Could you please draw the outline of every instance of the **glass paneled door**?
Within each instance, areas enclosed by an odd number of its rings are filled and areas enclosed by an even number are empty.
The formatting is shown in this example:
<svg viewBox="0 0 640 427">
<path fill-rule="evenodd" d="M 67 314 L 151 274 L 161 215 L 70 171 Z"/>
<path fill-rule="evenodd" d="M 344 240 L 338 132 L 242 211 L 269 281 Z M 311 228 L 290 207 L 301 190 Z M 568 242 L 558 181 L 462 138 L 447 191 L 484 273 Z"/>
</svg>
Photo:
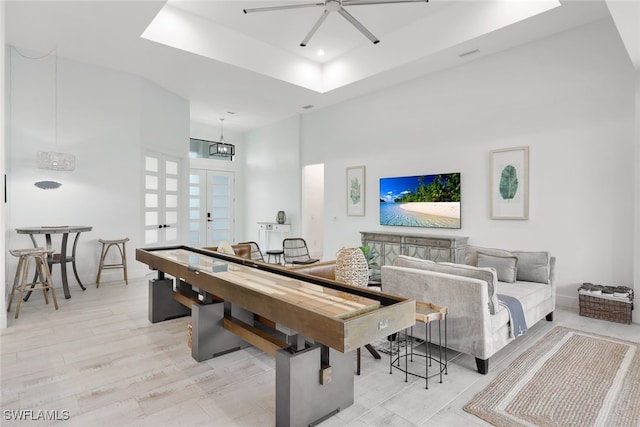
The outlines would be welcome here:
<svg viewBox="0 0 640 427">
<path fill-rule="evenodd" d="M 180 162 L 178 158 L 150 152 L 145 155 L 144 174 L 144 239 L 145 245 L 166 245 L 177 244 L 179 239 L 179 214 Z"/>
<path fill-rule="evenodd" d="M 233 243 L 235 235 L 234 224 L 234 172 L 191 169 L 189 183 L 189 244 L 198 247 L 208 247 L 217 246 L 223 240 Z"/>
</svg>

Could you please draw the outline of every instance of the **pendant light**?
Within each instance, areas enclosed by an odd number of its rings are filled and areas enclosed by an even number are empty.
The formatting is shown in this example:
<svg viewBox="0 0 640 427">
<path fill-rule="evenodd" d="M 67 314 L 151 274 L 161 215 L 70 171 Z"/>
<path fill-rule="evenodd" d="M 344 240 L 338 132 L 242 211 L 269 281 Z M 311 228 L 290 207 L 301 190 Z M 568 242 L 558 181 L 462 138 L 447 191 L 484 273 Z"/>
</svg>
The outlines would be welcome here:
<svg viewBox="0 0 640 427">
<path fill-rule="evenodd" d="M 224 141 L 223 126 L 224 118 L 220 118 L 221 124 L 221 134 L 220 138 L 218 142 L 213 142 L 209 147 L 209 155 L 217 157 L 228 157 L 232 160 L 235 153 L 235 147 L 233 144 L 229 144 Z"/>
</svg>

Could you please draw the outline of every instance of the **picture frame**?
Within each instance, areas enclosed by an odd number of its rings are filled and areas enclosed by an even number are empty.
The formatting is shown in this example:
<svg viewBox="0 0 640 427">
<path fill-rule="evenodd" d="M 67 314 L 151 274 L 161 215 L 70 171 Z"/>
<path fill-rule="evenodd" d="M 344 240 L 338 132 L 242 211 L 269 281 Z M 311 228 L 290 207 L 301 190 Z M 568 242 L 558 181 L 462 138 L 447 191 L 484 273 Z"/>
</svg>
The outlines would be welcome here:
<svg viewBox="0 0 640 427">
<path fill-rule="evenodd" d="M 490 157 L 491 195 L 491 219 L 504 220 L 527 220 L 529 216 L 529 146 L 492 150 Z"/>
<path fill-rule="evenodd" d="M 365 170 L 365 166 L 346 167 L 346 196 L 347 208 L 346 212 L 348 216 L 365 216 L 365 197 L 366 191 Z"/>
</svg>

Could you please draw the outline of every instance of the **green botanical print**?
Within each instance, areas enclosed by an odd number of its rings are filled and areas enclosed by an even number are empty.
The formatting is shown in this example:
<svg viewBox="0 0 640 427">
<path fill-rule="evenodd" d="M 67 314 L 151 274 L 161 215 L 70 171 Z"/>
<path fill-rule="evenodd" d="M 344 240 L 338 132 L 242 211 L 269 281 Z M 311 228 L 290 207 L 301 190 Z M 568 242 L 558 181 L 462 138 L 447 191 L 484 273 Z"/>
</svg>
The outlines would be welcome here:
<svg viewBox="0 0 640 427">
<path fill-rule="evenodd" d="M 517 192 L 518 188 L 518 184 L 517 171 L 515 167 L 511 165 L 508 165 L 503 168 L 500 179 L 499 189 L 501 197 L 505 200 L 510 200 L 514 198 Z"/>
<path fill-rule="evenodd" d="M 351 180 L 351 184 L 350 197 L 353 204 L 356 204 L 360 202 L 361 196 L 361 192 L 360 190 L 361 186 L 359 182 L 358 178 L 354 178 L 352 179 Z"/>
</svg>

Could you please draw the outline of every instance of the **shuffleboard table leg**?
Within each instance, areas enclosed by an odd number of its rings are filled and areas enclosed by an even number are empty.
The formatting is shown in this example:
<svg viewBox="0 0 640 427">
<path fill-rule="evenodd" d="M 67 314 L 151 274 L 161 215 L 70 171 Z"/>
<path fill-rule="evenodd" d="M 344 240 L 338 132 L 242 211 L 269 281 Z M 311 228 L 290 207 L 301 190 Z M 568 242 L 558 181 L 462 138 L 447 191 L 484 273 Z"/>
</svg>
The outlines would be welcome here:
<svg viewBox="0 0 640 427">
<path fill-rule="evenodd" d="M 315 425 L 353 404 L 354 400 L 354 351 L 342 353 L 319 344 L 315 344 L 303 351 L 293 352 L 288 349 L 279 350 L 276 354 L 276 425 L 282 427 Z M 330 365 L 330 380 L 321 381 L 322 373 L 327 367 L 327 360 Z"/>
</svg>

